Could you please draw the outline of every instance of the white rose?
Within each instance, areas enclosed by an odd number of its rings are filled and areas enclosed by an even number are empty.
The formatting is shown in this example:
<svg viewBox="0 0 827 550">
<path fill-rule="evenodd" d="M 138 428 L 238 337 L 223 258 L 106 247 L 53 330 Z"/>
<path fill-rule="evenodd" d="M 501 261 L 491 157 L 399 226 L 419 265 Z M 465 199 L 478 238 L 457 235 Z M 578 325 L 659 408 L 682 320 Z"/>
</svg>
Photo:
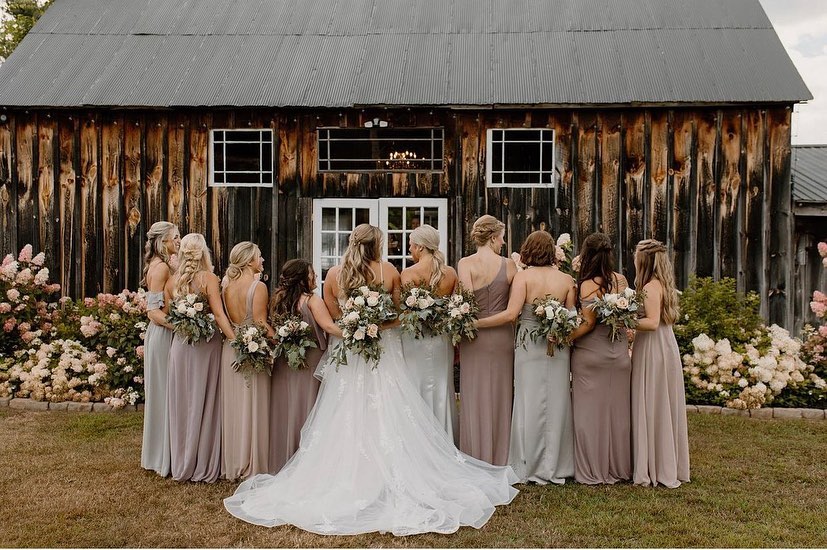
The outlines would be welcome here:
<svg viewBox="0 0 827 550">
<path fill-rule="evenodd" d="M 286 337 L 289 335 L 289 331 L 286 326 L 283 326 L 278 329 L 278 335 L 281 337 Z"/>
<path fill-rule="evenodd" d="M 354 298 L 354 304 L 358 307 L 364 306 L 365 304 L 365 300 L 362 296 L 358 296 Z"/>
<path fill-rule="evenodd" d="M 635 290 L 630 287 L 628 287 L 624 290 L 624 294 L 627 299 L 632 299 L 635 295 Z"/>
<path fill-rule="evenodd" d="M 406 298 L 405 303 L 408 307 L 413 307 L 417 302 L 417 298 L 413 295 L 411 295 Z"/>
<path fill-rule="evenodd" d="M 367 328 L 367 334 L 372 338 L 376 338 L 378 335 L 378 326 L 375 324 L 369 324 Z"/>
<path fill-rule="evenodd" d="M 545 311 L 543 307 L 544 306 L 538 306 L 535 310 L 535 315 L 539 316 L 543 315 Z"/>
<path fill-rule="evenodd" d="M 621 309 L 628 309 L 629 305 L 629 301 L 626 298 L 621 296 L 617 298 L 616 302 L 616 306 Z"/>
<path fill-rule="evenodd" d="M 417 305 L 419 309 L 425 309 L 430 306 L 429 305 L 428 300 L 424 298 L 420 298 L 417 302 Z"/>
<path fill-rule="evenodd" d="M 350 323 L 352 323 L 358 321 L 360 317 L 358 312 L 349 312 L 345 317 L 345 322 Z"/>
<path fill-rule="evenodd" d="M 181 302 L 177 304 L 176 309 L 179 314 L 185 314 L 187 310 L 187 305 L 183 302 Z"/>
<path fill-rule="evenodd" d="M 545 315 L 547 319 L 552 319 L 554 316 L 555 312 L 555 308 L 552 306 L 547 306 L 545 309 Z"/>
<path fill-rule="evenodd" d="M 470 304 L 466 303 L 462 303 L 459 307 L 459 310 L 461 314 L 466 314 L 470 313 Z"/>
<path fill-rule="evenodd" d="M 355 331 L 353 335 L 353 338 L 358 341 L 364 340 L 365 336 L 365 332 L 364 330 L 360 328 Z"/>
<path fill-rule="evenodd" d="M 370 290 L 368 286 L 364 285 L 359 288 L 359 291 L 363 294 L 361 295 L 366 297 L 369 296 L 371 291 Z"/>
<path fill-rule="evenodd" d="M 190 304 L 194 304 L 196 300 L 196 295 L 194 294 L 188 294 L 186 297 L 187 302 Z"/>
<path fill-rule="evenodd" d="M 571 242 L 571 237 L 569 233 L 562 233 L 558 238 L 556 242 L 556 245 L 561 247 Z"/>
<path fill-rule="evenodd" d="M 187 316 L 192 318 L 195 317 L 196 313 L 197 313 L 195 308 L 194 307 L 190 307 L 186 309 L 186 314 Z"/>
<path fill-rule="evenodd" d="M 301 321 L 299 325 L 300 330 L 306 330 L 309 326 L 309 324 L 307 322 L 303 321 Z"/>
<path fill-rule="evenodd" d="M 457 318 L 461 316 L 462 314 L 459 308 L 452 308 L 450 311 L 450 316 L 453 318 Z"/>
<path fill-rule="evenodd" d="M 367 299 L 367 305 L 371 307 L 376 307 L 379 303 L 379 297 L 369 296 Z"/>
<path fill-rule="evenodd" d="M 254 341 L 249 343 L 247 347 L 249 352 L 253 353 L 259 350 L 259 346 L 257 342 Z"/>
<path fill-rule="evenodd" d="M 194 304 L 194 309 L 199 312 L 203 311 L 204 305 L 202 302 L 199 302 Z"/>
</svg>

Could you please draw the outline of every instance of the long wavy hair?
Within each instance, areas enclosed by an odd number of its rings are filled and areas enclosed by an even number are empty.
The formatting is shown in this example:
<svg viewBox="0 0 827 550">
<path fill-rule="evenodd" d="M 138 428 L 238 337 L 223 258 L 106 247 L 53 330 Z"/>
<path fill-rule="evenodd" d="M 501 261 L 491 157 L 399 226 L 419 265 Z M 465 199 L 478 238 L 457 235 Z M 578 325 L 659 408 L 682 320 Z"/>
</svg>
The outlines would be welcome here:
<svg viewBox="0 0 827 550">
<path fill-rule="evenodd" d="M 613 275 L 614 269 L 614 259 L 612 243 L 608 236 L 602 233 L 594 233 L 585 238 L 581 248 L 580 257 L 581 265 L 577 280 L 578 291 L 577 296 L 578 305 L 580 300 L 580 291 L 583 281 L 600 279 L 599 286 L 600 294 L 611 293 L 614 285 Z"/>
<path fill-rule="evenodd" d="M 304 259 L 291 259 L 283 265 L 276 288 L 270 300 L 269 311 L 270 318 L 297 313 L 298 302 L 301 296 L 312 292 L 309 283 L 312 263 Z"/>
<path fill-rule="evenodd" d="M 433 227 L 427 224 L 423 224 L 412 231 L 409 237 L 410 242 L 423 248 L 428 251 L 431 256 L 431 276 L 429 282 L 430 287 L 436 288 L 445 276 L 444 272 L 446 264 L 445 258 L 443 254 L 439 249 L 440 239 L 438 231 Z"/>
<path fill-rule="evenodd" d="M 179 253 L 180 258 L 177 283 L 175 287 L 174 296 L 177 297 L 185 294 L 191 291 L 191 284 L 196 274 L 203 271 L 212 273 L 214 269 L 210 253 L 203 235 L 199 233 L 190 233 L 182 238 Z"/>
<path fill-rule="evenodd" d="M 256 244 L 249 241 L 243 241 L 236 244 L 230 252 L 229 261 L 222 284 L 225 287 L 232 281 L 241 277 L 245 268 L 256 258 L 261 255 L 260 249 Z"/>
<path fill-rule="evenodd" d="M 679 314 L 679 305 L 676 286 L 674 279 L 674 267 L 668 256 L 666 247 L 659 241 L 652 239 L 647 239 L 639 242 L 636 248 L 635 264 L 636 268 L 635 287 L 640 290 L 653 279 L 657 280 L 661 283 L 663 290 L 661 305 L 661 320 L 668 325 L 672 325 L 677 321 Z"/>
<path fill-rule="evenodd" d="M 157 257 L 167 265 L 172 270 L 170 263 L 170 255 L 167 250 L 165 242 L 168 237 L 179 230 L 176 225 L 167 221 L 157 221 L 149 229 L 146 235 L 147 239 L 145 246 L 144 263 L 140 285 L 145 286 L 148 273 L 151 261 Z"/>
<path fill-rule="evenodd" d="M 376 283 L 376 276 L 370 268 L 370 262 L 381 261 L 382 232 L 379 228 L 365 223 L 356 227 L 351 234 L 348 246 L 342 258 L 342 266 L 337 277 L 337 283 L 343 296 L 348 296 L 352 290 L 366 284 Z"/>
</svg>

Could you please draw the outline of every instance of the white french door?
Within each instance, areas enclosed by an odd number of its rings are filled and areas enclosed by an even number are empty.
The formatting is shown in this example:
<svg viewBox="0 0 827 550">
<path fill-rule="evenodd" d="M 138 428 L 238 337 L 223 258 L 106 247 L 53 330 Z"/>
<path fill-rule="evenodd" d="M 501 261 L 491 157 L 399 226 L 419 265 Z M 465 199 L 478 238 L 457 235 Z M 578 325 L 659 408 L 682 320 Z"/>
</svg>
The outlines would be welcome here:
<svg viewBox="0 0 827 550">
<path fill-rule="evenodd" d="M 347 246 L 350 234 L 357 225 L 367 223 L 378 226 L 384 234 L 383 258 L 396 266 L 400 271 L 413 263 L 408 251 L 410 234 L 418 225 L 427 224 L 437 229 L 440 235 L 440 249 L 447 257 L 447 199 L 431 198 L 384 198 L 380 199 L 314 199 L 313 232 L 313 264 L 319 279 L 319 292 L 321 292 L 321 284 L 330 268 L 338 264 Z"/>
</svg>

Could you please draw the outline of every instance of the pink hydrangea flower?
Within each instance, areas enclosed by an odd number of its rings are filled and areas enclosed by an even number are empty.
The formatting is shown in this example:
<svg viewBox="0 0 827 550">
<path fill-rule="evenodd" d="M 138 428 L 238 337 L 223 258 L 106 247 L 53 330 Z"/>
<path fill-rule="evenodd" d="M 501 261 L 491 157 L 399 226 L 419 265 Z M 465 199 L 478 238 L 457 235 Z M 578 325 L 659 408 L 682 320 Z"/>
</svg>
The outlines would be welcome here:
<svg viewBox="0 0 827 550">
<path fill-rule="evenodd" d="M 5 267 L 10 264 L 14 261 L 14 258 L 12 254 L 7 254 L 4 258 L 0 267 Z"/>
<path fill-rule="evenodd" d="M 817 290 L 813 292 L 813 300 L 819 302 L 827 302 L 827 295 Z"/>
<path fill-rule="evenodd" d="M 13 288 L 8 290 L 6 294 L 8 299 L 13 302 L 16 302 L 20 297 L 20 293 L 17 289 Z"/>
<path fill-rule="evenodd" d="M 32 264 L 38 267 L 42 266 L 45 262 L 45 252 L 41 252 L 35 256 L 31 261 Z"/>
<path fill-rule="evenodd" d="M 27 322 L 23 322 L 19 324 L 18 329 L 21 332 L 27 332 L 31 330 L 31 324 Z"/>
<path fill-rule="evenodd" d="M 18 273 L 16 279 L 17 283 L 22 284 L 26 284 L 32 281 L 34 277 L 30 269 L 29 268 L 25 268 Z"/>
<path fill-rule="evenodd" d="M 144 356 L 144 346 L 142 345 L 137 347 L 136 348 L 136 354 L 139 358 L 143 358 Z"/>
<path fill-rule="evenodd" d="M 815 313 L 818 318 L 824 318 L 827 313 L 827 303 L 812 301 L 810 304 L 811 310 Z"/>
<path fill-rule="evenodd" d="M 820 336 L 827 338 L 827 324 L 825 325 L 820 326 L 818 331 Z"/>
<path fill-rule="evenodd" d="M 819 242 L 817 246 L 818 246 L 818 251 L 821 257 L 827 257 L 827 242 Z"/>
<path fill-rule="evenodd" d="M 18 261 L 25 262 L 30 262 L 32 259 L 32 244 L 26 244 L 21 251 L 18 257 Z"/>
<path fill-rule="evenodd" d="M 93 298 L 87 297 L 88 298 L 84 298 L 84 305 L 87 307 L 94 307 L 96 302 L 97 301 Z"/>
<path fill-rule="evenodd" d="M 1 304 L 0 302 L 0 314 L 2 314 L 9 313 L 12 309 L 11 305 L 10 304 L 6 302 L 2 302 Z"/>
<path fill-rule="evenodd" d="M 7 333 L 13 331 L 17 323 L 16 319 L 13 317 L 9 317 L 5 322 L 3 326 L 3 330 Z"/>
</svg>

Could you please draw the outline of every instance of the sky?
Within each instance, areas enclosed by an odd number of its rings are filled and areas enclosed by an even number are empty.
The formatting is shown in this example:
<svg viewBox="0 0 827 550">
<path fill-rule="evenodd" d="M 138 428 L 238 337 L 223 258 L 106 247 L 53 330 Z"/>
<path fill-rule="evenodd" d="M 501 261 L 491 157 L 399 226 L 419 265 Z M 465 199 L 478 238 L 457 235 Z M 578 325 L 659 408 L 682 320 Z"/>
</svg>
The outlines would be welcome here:
<svg viewBox="0 0 827 550">
<path fill-rule="evenodd" d="M 792 121 L 792 144 L 827 144 L 827 0 L 760 0 L 763 7 L 788 53 L 814 98 L 806 104 L 795 105 Z"/>
</svg>

